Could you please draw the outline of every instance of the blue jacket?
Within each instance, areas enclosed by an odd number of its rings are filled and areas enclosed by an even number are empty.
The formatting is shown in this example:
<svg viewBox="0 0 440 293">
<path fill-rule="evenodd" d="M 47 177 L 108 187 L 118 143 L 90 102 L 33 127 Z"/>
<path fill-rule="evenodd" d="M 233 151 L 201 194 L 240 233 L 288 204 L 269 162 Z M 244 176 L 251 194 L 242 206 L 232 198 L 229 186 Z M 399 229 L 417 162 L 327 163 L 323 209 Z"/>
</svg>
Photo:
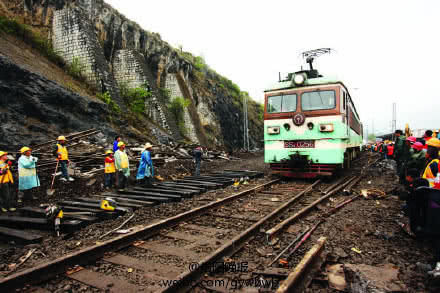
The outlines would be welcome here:
<svg viewBox="0 0 440 293">
<path fill-rule="evenodd" d="M 27 190 L 36 187 L 40 186 L 40 182 L 36 172 L 36 163 L 38 159 L 35 157 L 29 156 L 31 157 L 29 157 L 22 155 L 19 159 L 18 163 L 19 179 L 19 190 Z"/>
<path fill-rule="evenodd" d="M 113 152 L 115 153 L 118 149 L 118 142 L 116 139 L 113 144 Z"/>
<path fill-rule="evenodd" d="M 137 174 L 136 179 L 142 179 L 146 177 L 153 177 L 154 175 L 154 170 L 153 163 L 151 159 L 151 154 L 148 150 L 144 150 L 141 156 L 140 163 Z"/>
</svg>

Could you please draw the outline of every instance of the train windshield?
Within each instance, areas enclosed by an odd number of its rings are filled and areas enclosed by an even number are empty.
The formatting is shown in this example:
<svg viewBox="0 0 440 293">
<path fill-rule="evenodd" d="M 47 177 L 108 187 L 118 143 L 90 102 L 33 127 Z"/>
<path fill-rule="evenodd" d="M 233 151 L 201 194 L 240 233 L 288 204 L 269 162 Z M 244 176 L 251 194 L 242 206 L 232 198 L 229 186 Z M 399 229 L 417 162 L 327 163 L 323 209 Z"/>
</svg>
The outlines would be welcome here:
<svg viewBox="0 0 440 293">
<path fill-rule="evenodd" d="M 286 95 L 272 96 L 268 97 L 267 112 L 269 113 L 290 112 L 295 112 L 297 107 L 297 95 L 295 94 L 288 94 L 290 95 Z"/>
<path fill-rule="evenodd" d="M 335 92 L 331 90 L 325 90 L 327 91 L 322 91 L 304 92 L 301 97 L 301 106 L 303 111 L 314 110 L 318 110 L 335 109 L 336 103 Z"/>
</svg>

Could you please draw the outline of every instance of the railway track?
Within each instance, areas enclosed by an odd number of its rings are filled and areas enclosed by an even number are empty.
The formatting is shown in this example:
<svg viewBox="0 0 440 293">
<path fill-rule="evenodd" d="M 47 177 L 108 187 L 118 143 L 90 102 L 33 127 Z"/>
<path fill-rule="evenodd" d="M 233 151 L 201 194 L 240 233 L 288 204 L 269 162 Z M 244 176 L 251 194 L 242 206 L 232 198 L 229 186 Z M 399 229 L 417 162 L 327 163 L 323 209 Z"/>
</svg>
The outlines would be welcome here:
<svg viewBox="0 0 440 293">
<path fill-rule="evenodd" d="M 334 194 L 356 181 L 357 177 L 345 177 L 340 183 L 331 185 L 317 181 L 312 184 L 304 182 L 284 183 L 276 179 L 224 198 L 147 226 L 137 227 L 132 232 L 103 242 L 30 269 L 20 272 L 0 280 L 0 292 L 8 292 L 17 288 L 23 288 L 24 284 L 37 284 L 51 279 L 49 287 L 61 282 L 112 292 L 183 292 L 199 288 L 222 292 L 232 288 L 221 284 L 213 284 L 218 286 L 202 286 L 220 280 L 235 280 L 238 266 L 239 272 L 252 277 L 261 270 L 261 256 L 259 251 L 271 247 L 278 242 L 281 248 L 295 237 L 294 233 L 278 233 L 315 208 L 320 203 L 328 199 Z M 231 273 L 224 270 L 224 266 L 235 267 L 236 271 Z M 219 269 L 223 267 L 223 274 L 215 274 Z M 253 251 L 242 247 L 254 247 Z M 288 275 L 286 271 L 282 276 Z"/>
</svg>

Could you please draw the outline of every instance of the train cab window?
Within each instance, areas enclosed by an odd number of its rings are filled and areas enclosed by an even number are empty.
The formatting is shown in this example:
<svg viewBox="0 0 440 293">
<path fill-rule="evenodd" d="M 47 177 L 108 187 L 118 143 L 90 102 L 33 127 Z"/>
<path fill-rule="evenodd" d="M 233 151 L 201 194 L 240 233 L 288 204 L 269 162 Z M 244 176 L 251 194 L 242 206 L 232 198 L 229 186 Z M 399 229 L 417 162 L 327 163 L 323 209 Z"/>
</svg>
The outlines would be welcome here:
<svg viewBox="0 0 440 293">
<path fill-rule="evenodd" d="M 297 100 L 297 95 L 295 94 L 291 94 L 289 95 L 283 95 L 282 106 L 282 112 L 295 112 L 296 110 L 297 104 L 296 106 Z"/>
<path fill-rule="evenodd" d="M 268 96 L 267 108 L 267 112 L 270 113 L 274 113 L 281 112 L 282 96 L 270 96 L 269 98 Z"/>
<path fill-rule="evenodd" d="M 332 90 L 328 90 L 326 91 L 322 91 L 304 92 L 301 97 L 301 106 L 303 111 L 314 110 L 319 110 L 334 109 L 336 105 L 336 101 L 335 92 Z"/>
<path fill-rule="evenodd" d="M 267 108 L 267 112 L 270 113 L 291 112 L 292 112 L 296 111 L 297 103 L 297 95 L 295 94 L 288 94 L 290 95 L 286 95 L 272 96 L 268 97 Z"/>
</svg>

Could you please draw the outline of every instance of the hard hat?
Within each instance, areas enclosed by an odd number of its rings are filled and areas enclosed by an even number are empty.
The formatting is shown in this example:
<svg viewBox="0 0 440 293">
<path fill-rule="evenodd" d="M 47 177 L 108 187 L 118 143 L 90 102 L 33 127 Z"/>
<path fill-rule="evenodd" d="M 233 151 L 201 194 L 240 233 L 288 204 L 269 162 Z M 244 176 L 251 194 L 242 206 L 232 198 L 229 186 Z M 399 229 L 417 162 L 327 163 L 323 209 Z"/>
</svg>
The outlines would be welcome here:
<svg viewBox="0 0 440 293">
<path fill-rule="evenodd" d="M 148 149 L 153 147 L 152 146 L 150 143 L 146 143 L 144 147 L 144 149 Z"/>
<path fill-rule="evenodd" d="M 112 150 L 108 150 L 104 153 L 107 154 L 113 154 L 113 151 Z"/>
<path fill-rule="evenodd" d="M 428 140 L 426 144 L 429 146 L 436 147 L 436 148 L 440 148 L 440 140 L 436 138 L 432 138 Z"/>
<path fill-rule="evenodd" d="M 414 143 L 417 141 L 415 137 L 413 136 L 408 136 L 410 137 L 406 138 L 406 140 L 411 142 Z"/>
<path fill-rule="evenodd" d="M 65 141 L 66 140 L 65 136 L 59 136 L 57 139 L 57 141 Z"/>
<path fill-rule="evenodd" d="M 30 151 L 32 150 L 28 147 L 23 147 L 20 149 L 20 153 L 22 153 L 22 154 L 28 151 Z"/>
<path fill-rule="evenodd" d="M 8 154 L 7 152 L 1 151 L 0 152 L 0 157 L 1 157 Z"/>
<path fill-rule="evenodd" d="M 121 141 L 119 142 L 118 142 L 117 146 L 120 147 L 124 145 L 125 145 L 125 143 Z"/>
<path fill-rule="evenodd" d="M 416 142 L 412 145 L 412 149 L 413 148 L 417 150 L 422 150 L 423 148 L 423 144 L 420 142 Z"/>
</svg>

